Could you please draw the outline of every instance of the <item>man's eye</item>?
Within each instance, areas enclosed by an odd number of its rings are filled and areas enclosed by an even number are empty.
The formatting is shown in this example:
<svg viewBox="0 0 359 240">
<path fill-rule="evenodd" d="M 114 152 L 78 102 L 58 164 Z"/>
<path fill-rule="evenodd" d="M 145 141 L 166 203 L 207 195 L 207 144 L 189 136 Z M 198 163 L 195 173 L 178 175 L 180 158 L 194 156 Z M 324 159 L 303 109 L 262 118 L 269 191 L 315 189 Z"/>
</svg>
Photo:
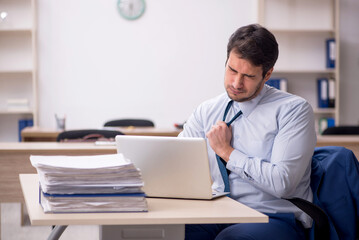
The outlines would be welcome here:
<svg viewBox="0 0 359 240">
<path fill-rule="evenodd" d="M 254 76 L 249 75 L 245 75 L 246 78 L 249 79 L 254 79 Z"/>
<path fill-rule="evenodd" d="M 229 69 L 229 73 L 233 75 L 233 74 L 237 74 L 237 72 L 235 70 L 231 69 Z"/>
</svg>

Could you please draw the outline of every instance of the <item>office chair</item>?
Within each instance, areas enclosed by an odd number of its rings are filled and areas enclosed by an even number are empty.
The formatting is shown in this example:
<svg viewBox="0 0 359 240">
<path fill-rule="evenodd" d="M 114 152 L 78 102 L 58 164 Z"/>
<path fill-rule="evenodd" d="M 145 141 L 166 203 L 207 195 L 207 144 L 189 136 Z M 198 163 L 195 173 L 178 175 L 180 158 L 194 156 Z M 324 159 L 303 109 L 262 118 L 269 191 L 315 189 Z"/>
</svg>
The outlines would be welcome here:
<svg viewBox="0 0 359 240">
<path fill-rule="evenodd" d="M 119 131 L 108 130 L 96 129 L 83 129 L 81 130 L 74 130 L 64 131 L 59 134 L 57 138 L 57 142 L 88 142 L 100 140 L 114 140 L 116 135 L 123 135 L 123 133 Z"/>
<path fill-rule="evenodd" d="M 359 135 L 359 126 L 333 126 L 335 127 L 330 127 L 324 130 L 322 134 L 323 135 Z"/>
<path fill-rule="evenodd" d="M 343 147 L 329 146 L 325 147 L 316 147 L 312 160 L 311 186 L 313 193 L 313 203 L 307 201 L 299 198 L 287 199 L 306 213 L 311 216 L 314 222 L 313 226 L 310 230 L 309 239 L 314 240 L 328 239 L 332 240 L 353 239 L 351 240 L 359 239 L 359 163 L 352 151 Z"/>
<path fill-rule="evenodd" d="M 294 198 L 290 199 L 285 199 L 292 203 L 312 218 L 314 226 L 312 227 L 314 236 L 313 240 L 329 240 L 330 238 L 330 227 L 328 218 L 325 212 L 318 206 L 304 199 L 298 198 Z"/>
<path fill-rule="evenodd" d="M 126 127 L 130 126 L 139 127 L 155 127 L 154 122 L 150 121 L 152 120 L 142 119 L 119 119 L 117 120 L 113 120 L 109 121 L 104 124 L 105 127 Z"/>
</svg>

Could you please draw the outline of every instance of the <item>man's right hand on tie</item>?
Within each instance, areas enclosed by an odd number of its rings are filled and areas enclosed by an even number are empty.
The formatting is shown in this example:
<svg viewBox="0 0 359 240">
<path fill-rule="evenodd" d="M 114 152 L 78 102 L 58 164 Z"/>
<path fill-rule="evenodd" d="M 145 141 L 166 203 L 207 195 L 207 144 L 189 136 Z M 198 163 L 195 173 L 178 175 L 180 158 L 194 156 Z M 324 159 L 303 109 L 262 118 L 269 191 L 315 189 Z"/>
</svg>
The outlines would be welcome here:
<svg viewBox="0 0 359 240">
<path fill-rule="evenodd" d="M 232 138 L 232 130 L 231 126 L 228 127 L 226 123 L 224 121 L 220 121 L 216 123 L 218 124 L 212 126 L 211 131 L 207 132 L 206 137 L 208 138 L 210 145 L 217 155 L 227 162 L 229 159 L 229 157 L 233 150 L 234 150 L 230 144 L 230 142 Z"/>
</svg>

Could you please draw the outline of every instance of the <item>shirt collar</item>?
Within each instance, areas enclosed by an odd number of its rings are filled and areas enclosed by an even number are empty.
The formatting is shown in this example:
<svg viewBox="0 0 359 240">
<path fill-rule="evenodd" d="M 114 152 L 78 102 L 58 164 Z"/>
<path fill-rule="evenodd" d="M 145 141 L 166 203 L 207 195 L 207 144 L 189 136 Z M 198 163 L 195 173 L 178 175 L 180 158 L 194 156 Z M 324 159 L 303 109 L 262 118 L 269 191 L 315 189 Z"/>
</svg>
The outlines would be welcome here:
<svg viewBox="0 0 359 240">
<path fill-rule="evenodd" d="M 264 85 L 264 86 L 258 95 L 253 99 L 248 101 L 242 102 L 236 102 L 235 100 L 232 106 L 235 111 L 236 112 L 238 112 L 240 110 L 242 111 L 244 116 L 247 117 L 248 117 L 258 104 L 263 97 L 267 91 L 268 89 L 266 85 Z"/>
</svg>

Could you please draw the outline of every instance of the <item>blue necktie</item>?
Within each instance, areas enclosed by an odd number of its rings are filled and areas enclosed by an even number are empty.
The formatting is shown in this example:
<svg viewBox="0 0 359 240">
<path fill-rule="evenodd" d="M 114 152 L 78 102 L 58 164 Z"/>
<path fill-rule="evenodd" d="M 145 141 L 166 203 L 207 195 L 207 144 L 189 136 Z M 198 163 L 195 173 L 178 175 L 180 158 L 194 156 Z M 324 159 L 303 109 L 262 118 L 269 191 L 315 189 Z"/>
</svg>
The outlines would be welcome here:
<svg viewBox="0 0 359 240">
<path fill-rule="evenodd" d="M 227 162 L 225 161 L 220 157 L 216 154 L 216 158 L 218 163 L 219 169 L 221 173 L 224 183 L 225 187 L 224 192 L 230 192 L 229 182 L 229 178 L 228 177 L 230 172 L 226 167 Z M 224 113 L 223 120 L 224 121 L 225 121 L 227 114 L 233 103 L 233 100 L 231 100 L 227 105 L 227 106 Z M 238 118 L 242 113 L 242 111 L 239 111 L 230 121 L 226 123 L 228 127 L 229 126 L 230 126 L 232 122 Z"/>
</svg>

